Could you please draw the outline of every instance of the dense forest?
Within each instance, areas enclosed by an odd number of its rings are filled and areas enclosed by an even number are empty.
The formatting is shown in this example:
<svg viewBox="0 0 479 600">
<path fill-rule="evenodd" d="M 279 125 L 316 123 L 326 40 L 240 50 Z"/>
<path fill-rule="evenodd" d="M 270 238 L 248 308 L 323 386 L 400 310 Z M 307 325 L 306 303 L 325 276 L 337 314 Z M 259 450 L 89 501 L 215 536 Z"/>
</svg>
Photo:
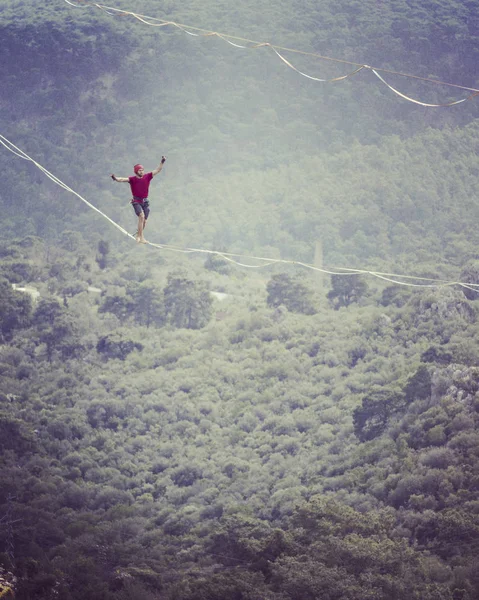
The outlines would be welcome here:
<svg viewBox="0 0 479 600">
<path fill-rule="evenodd" d="M 129 15 L 110 14 L 87 2 L 4 0 L 1 11 L 0 101 L 3 117 L 0 133 L 129 232 L 136 227 L 127 186 L 113 183 L 109 173 L 127 177 L 138 160 L 152 170 L 166 154 L 165 168 L 153 182 L 147 238 L 158 246 L 136 245 L 100 215 L 42 173 L 35 165 L 1 146 L 0 347 L 0 598 L 55 600 L 474 600 L 479 597 L 479 297 L 475 289 L 450 282 L 479 284 L 477 98 L 449 108 L 422 108 L 396 96 L 367 70 L 336 84 L 313 82 L 290 69 L 267 47 L 240 50 L 216 36 L 192 36 L 175 27 L 151 27 Z M 350 65 L 319 59 L 319 55 L 423 77 L 384 76 L 403 93 L 429 103 L 447 103 L 469 95 L 464 89 L 432 84 L 432 80 L 479 88 L 477 2 L 376 0 L 168 2 L 117 0 L 114 7 L 182 24 L 191 32 L 211 31 L 288 48 L 283 54 L 302 72 L 324 79 L 351 72 Z M 319 241 L 328 271 L 359 268 L 364 274 L 320 275 L 299 265 L 313 262 Z M 225 260 L 231 253 L 285 260 L 266 266 L 250 259 Z M 421 280 L 391 277 L 400 284 L 368 275 L 373 271 L 429 278 Z M 186 247 L 228 253 L 182 252 Z"/>
</svg>

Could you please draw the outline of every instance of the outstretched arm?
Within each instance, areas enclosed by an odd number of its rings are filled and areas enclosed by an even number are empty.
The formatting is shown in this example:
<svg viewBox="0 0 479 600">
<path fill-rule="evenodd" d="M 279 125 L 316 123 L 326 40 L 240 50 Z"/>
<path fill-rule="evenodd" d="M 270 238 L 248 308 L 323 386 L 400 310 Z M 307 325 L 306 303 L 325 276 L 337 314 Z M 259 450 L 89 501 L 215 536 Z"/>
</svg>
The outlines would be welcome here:
<svg viewBox="0 0 479 600">
<path fill-rule="evenodd" d="M 129 178 L 122 177 L 118 177 L 113 174 L 112 173 L 111 177 L 114 181 L 119 182 L 129 182 Z"/>
<path fill-rule="evenodd" d="M 166 157 L 164 156 L 163 155 L 160 163 L 156 169 L 152 171 L 152 175 L 154 176 L 160 173 L 166 160 Z"/>
</svg>

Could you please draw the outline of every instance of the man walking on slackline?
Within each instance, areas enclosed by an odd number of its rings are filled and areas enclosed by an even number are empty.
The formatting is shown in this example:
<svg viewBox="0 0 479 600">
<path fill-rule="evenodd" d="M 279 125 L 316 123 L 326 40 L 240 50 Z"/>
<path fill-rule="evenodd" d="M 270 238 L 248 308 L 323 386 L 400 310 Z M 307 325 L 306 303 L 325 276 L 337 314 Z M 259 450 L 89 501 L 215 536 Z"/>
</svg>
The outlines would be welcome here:
<svg viewBox="0 0 479 600">
<path fill-rule="evenodd" d="M 127 182 L 130 184 L 132 195 L 131 203 L 135 212 L 138 217 L 138 227 L 135 240 L 139 243 L 147 243 L 143 233 L 150 211 L 149 206 L 148 195 L 150 182 L 154 176 L 160 173 L 166 160 L 166 156 L 162 156 L 161 162 L 156 169 L 151 172 L 145 173 L 144 168 L 141 164 L 134 165 L 134 176 L 126 177 L 117 177 L 112 173 L 111 178 L 117 182 Z"/>
</svg>

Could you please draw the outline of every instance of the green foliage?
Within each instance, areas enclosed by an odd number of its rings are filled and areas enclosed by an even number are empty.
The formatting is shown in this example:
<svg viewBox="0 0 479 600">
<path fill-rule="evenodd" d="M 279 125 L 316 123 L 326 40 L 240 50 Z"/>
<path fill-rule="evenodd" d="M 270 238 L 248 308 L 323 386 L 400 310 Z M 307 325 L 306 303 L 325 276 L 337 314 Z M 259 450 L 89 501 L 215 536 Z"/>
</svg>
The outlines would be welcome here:
<svg viewBox="0 0 479 600">
<path fill-rule="evenodd" d="M 451 363 L 453 359 L 453 355 L 449 352 L 441 348 L 431 346 L 421 354 L 421 362 L 431 363 L 433 362 L 447 365 Z"/>
<path fill-rule="evenodd" d="M 3 453 L 4 451 L 11 450 L 20 455 L 26 452 L 33 450 L 34 446 L 34 438 L 32 434 L 22 422 L 18 419 L 10 417 L 7 413 L 0 412 L 0 447 Z"/>
<path fill-rule="evenodd" d="M 417 399 L 428 399 L 431 395 L 431 377 L 429 369 L 425 365 L 421 365 L 413 376 L 409 378 L 403 390 L 407 402 L 411 402 Z"/>
<path fill-rule="evenodd" d="M 116 359 L 125 360 L 128 355 L 135 350 L 141 352 L 143 349 L 143 345 L 139 342 L 129 339 L 128 335 L 121 332 L 117 332 L 99 338 L 96 348 L 97 352 L 109 359 Z"/>
<path fill-rule="evenodd" d="M 5 280 L 0 280 L 0 332 L 1 340 L 10 339 L 16 329 L 20 329 L 28 325 L 32 310 L 32 303 L 30 297 L 26 294 L 14 290 L 9 282 Z"/>
<path fill-rule="evenodd" d="M 164 311 L 161 292 L 154 282 L 146 280 L 141 283 L 130 291 L 131 301 L 130 309 L 134 314 L 135 321 L 141 325 L 148 327 L 153 324 L 160 325 L 164 323 Z"/>
<path fill-rule="evenodd" d="M 273 275 L 267 285 L 267 304 L 272 307 L 278 307 L 283 305 L 290 311 L 310 315 L 316 312 L 313 299 L 313 291 L 305 285 L 301 278 L 291 276 L 285 272 L 281 274 Z"/>
<path fill-rule="evenodd" d="M 0 402 L 6 407 L 2 437 L 5 474 L 22 520 L 15 534 L 18 555 L 39 562 L 38 570 L 23 568 L 22 595 L 46 595 L 55 584 L 67 598 L 146 597 L 207 598 L 231 595 L 278 600 L 308 597 L 420 597 L 435 600 L 454 591 L 455 577 L 435 574 L 452 568 L 452 547 L 439 537 L 437 520 L 456 508 L 458 519 L 469 523 L 461 498 L 472 503 L 478 482 L 461 466 L 477 460 L 475 395 L 479 387 L 475 368 L 445 365 L 432 379 L 428 366 L 417 364 L 426 344 L 409 339 L 403 331 L 411 306 L 393 307 L 388 320 L 382 307 L 350 307 L 347 312 L 324 307 L 313 315 L 272 310 L 258 303 L 244 307 L 245 281 L 230 282 L 232 301 L 224 320 L 201 329 L 175 328 L 161 318 L 168 297 L 171 317 L 176 303 L 207 290 L 191 276 L 167 272 L 163 266 L 149 270 L 146 265 L 140 282 L 122 278 L 112 266 L 111 280 L 100 279 L 109 292 L 102 301 L 79 293 L 65 307 L 49 295 L 42 297 L 25 329 L 16 329 L 1 352 Z M 436 570 L 424 564 L 414 546 L 431 547 L 439 542 Z M 66 248 L 58 267 L 79 281 L 103 270 L 67 272 L 71 254 Z M 456 320 L 449 329 L 472 336 L 476 323 Z M 49 288 L 53 281 L 48 264 L 39 269 Z M 19 459 L 24 463 L 23 477 L 14 477 Z M 304 500 L 320 491 L 328 494 L 308 503 Z M 466 552 L 460 568 L 466 568 L 471 554 Z M 0 512 L 8 499 L 0 494 Z M 390 508 L 379 512 L 377 501 Z M 472 590 L 471 575 L 463 577 Z"/>
<path fill-rule="evenodd" d="M 405 289 L 399 286 L 389 286 L 383 290 L 381 297 L 380 303 L 384 306 L 389 306 L 394 305 L 398 307 L 404 306 L 408 300 L 411 294 L 410 290 Z"/>
<path fill-rule="evenodd" d="M 461 282 L 468 284 L 472 284 L 470 288 L 466 287 L 462 287 L 462 290 L 466 298 L 470 300 L 477 300 L 479 297 L 479 287 L 477 287 L 479 284 L 479 261 L 470 261 L 465 265 L 460 274 L 460 278 Z"/>
<path fill-rule="evenodd" d="M 211 317 L 213 301 L 209 293 L 207 283 L 192 280 L 182 274 L 169 274 L 167 284 L 164 290 L 164 308 L 167 321 L 176 328 L 199 329 L 205 326 L 209 321 Z"/>
<path fill-rule="evenodd" d="M 366 276 L 334 276 L 329 307 L 315 302 L 306 280 L 287 273 L 265 278 L 264 271 L 227 266 L 213 253 L 204 260 L 171 251 L 169 244 L 309 262 L 319 239 L 325 264 L 475 283 L 478 208 L 476 203 L 478 135 L 474 101 L 432 114 L 399 100 L 364 70 L 348 83 L 317 87 L 279 64 L 277 72 L 259 50 L 239 52 L 215 38 L 188 39 L 183 32 L 149 27 L 127 16 L 117 19 L 92 7 L 6 1 L 2 7 L 2 97 L 7 135 L 124 227 L 135 226 L 125 187 L 111 185 L 110 171 L 127 174 L 136 160 L 155 164 L 161 153 L 169 154 L 160 189 L 153 184 L 149 237 L 165 249 L 133 246 L 101 217 L 38 172 L 34 165 L 5 152 L 2 238 L 24 237 L 1 247 L 0 322 L 0 523 L 12 532 L 0 540 L 0 562 L 14 547 L 18 598 L 180 600 L 237 598 L 253 600 L 358 599 L 472 600 L 479 596 L 477 572 L 478 413 L 478 328 L 471 290 L 411 291 L 403 286 L 366 290 Z M 220 3 L 164 4 L 164 18 L 226 32 L 239 26 L 261 41 L 274 35 L 280 44 L 347 59 L 367 55 L 368 63 L 465 82 L 477 78 L 477 27 L 474 3 L 345 1 L 256 3 L 240 2 L 229 12 Z M 405 79 L 404 93 L 444 102 L 444 89 Z M 335 77 L 337 66 L 297 55 L 299 69 Z M 215 322 L 209 289 L 215 284 L 231 296 Z M 42 297 L 36 305 L 10 285 L 33 282 Z M 143 0 L 141 11 L 158 17 L 158 2 Z"/>
<path fill-rule="evenodd" d="M 59 303 L 56 299 L 41 299 L 35 309 L 33 316 L 33 324 L 37 326 L 40 329 L 45 329 L 54 325 L 56 320 L 59 318 L 62 313 L 62 309 Z"/>
<path fill-rule="evenodd" d="M 172 479 L 175 484 L 180 487 L 190 486 L 194 484 L 197 479 L 201 477 L 202 474 L 201 469 L 193 465 L 186 466 L 175 469 L 171 475 Z"/>
<path fill-rule="evenodd" d="M 349 275 L 345 276 L 341 275 L 332 275 L 331 280 L 332 288 L 326 296 L 336 310 L 342 307 L 347 307 L 351 304 L 359 301 L 366 293 L 368 289 L 367 284 L 361 276 L 355 275 Z"/>
<path fill-rule="evenodd" d="M 108 257 L 110 253 L 110 249 L 108 241 L 100 240 L 98 244 L 98 254 L 96 258 L 96 261 L 100 269 L 105 269 L 108 265 Z"/>
<path fill-rule="evenodd" d="M 226 275 L 230 273 L 231 267 L 228 262 L 219 255 L 211 253 L 212 254 L 208 254 L 207 258 L 204 265 L 206 269 L 211 271 L 215 271 L 221 274 Z"/>
<path fill-rule="evenodd" d="M 361 406 L 354 410 L 353 417 L 354 431 L 359 440 L 363 442 L 374 439 L 383 433 L 391 416 L 404 407 L 405 399 L 403 394 L 394 390 L 382 389 L 370 393 L 362 399 Z"/>
<path fill-rule="evenodd" d="M 124 321 L 128 317 L 131 310 L 131 301 L 125 296 L 114 295 L 112 296 L 106 296 L 102 304 L 99 308 L 99 313 L 110 313 L 115 315 L 120 321 Z"/>
</svg>

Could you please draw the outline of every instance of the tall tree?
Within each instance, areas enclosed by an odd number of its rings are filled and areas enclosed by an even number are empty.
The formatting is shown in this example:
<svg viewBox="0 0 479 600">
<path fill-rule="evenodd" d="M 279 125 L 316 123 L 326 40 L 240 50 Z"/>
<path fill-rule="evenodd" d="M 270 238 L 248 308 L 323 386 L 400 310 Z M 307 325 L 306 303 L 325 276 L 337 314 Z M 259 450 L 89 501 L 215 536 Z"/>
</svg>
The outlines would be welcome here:
<svg viewBox="0 0 479 600">
<path fill-rule="evenodd" d="M 301 278 L 297 276 L 292 276 L 286 273 L 273 275 L 267 286 L 267 304 L 272 307 L 277 307 L 283 304 L 290 312 L 297 312 L 305 314 L 314 314 L 316 311 L 314 305 L 312 290 L 306 286 Z"/>
<path fill-rule="evenodd" d="M 0 280 L 0 335 L 3 340 L 10 339 L 15 330 L 25 326 L 29 323 L 30 317 L 32 310 L 32 301 L 28 294 L 13 290 L 12 286 L 7 280 Z"/>
<path fill-rule="evenodd" d="M 130 290 L 131 302 L 131 308 L 136 322 L 147 327 L 154 323 L 160 326 L 164 320 L 163 311 L 163 300 L 161 292 L 153 281 L 147 280 L 134 287 Z"/>
<path fill-rule="evenodd" d="M 164 304 L 166 316 L 169 323 L 178 328 L 200 329 L 208 323 L 211 317 L 213 301 L 210 294 L 206 283 L 198 281 L 194 281 L 182 274 L 168 274 L 167 285 L 164 290 Z"/>
<path fill-rule="evenodd" d="M 366 293 L 368 289 L 368 285 L 360 275 L 347 275 L 332 275 L 331 279 L 332 289 L 328 292 L 327 297 L 335 309 L 346 307 L 362 298 Z"/>
</svg>

